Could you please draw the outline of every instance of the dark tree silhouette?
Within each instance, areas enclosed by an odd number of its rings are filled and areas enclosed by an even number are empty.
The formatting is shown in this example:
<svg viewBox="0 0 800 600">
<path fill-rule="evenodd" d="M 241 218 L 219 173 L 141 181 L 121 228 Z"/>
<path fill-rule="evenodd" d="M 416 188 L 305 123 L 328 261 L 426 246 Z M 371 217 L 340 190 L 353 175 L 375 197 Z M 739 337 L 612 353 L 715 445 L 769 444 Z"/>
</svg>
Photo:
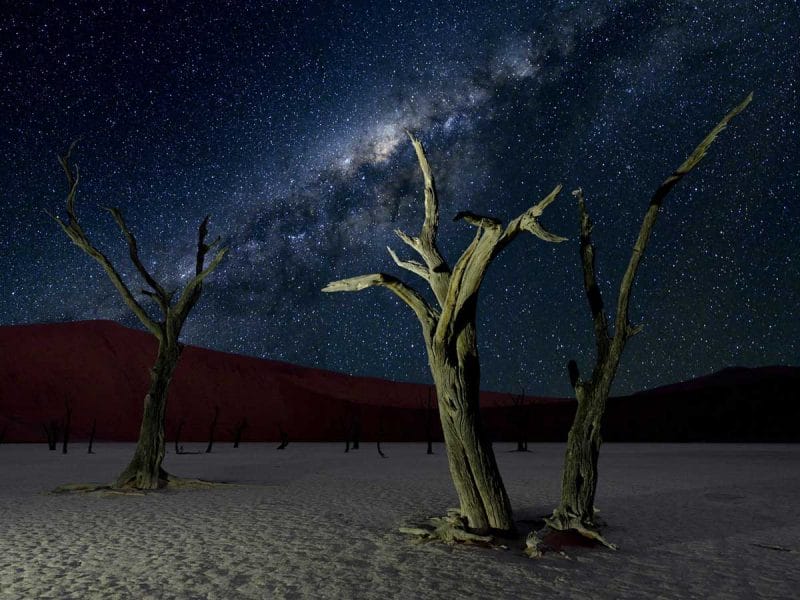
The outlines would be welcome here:
<svg viewBox="0 0 800 600">
<path fill-rule="evenodd" d="M 62 453 L 67 455 L 71 424 L 72 408 L 68 399 L 65 402 L 65 411 L 64 432 L 62 444 Z"/>
<path fill-rule="evenodd" d="M 507 414 L 514 429 L 517 442 L 516 452 L 528 452 L 528 443 L 527 438 L 530 413 L 530 408 L 526 401 L 524 387 L 519 395 L 512 394 L 509 409 Z"/>
<path fill-rule="evenodd" d="M 419 235 L 415 237 L 398 230 L 397 235 L 423 259 L 424 264 L 413 260 L 402 260 L 389 248 L 389 253 L 396 264 L 420 277 L 430 286 L 439 307 L 434 307 L 418 292 L 394 276 L 377 273 L 331 282 L 322 290 L 326 292 L 358 291 L 375 286 L 387 288 L 411 308 L 421 325 L 431 372 L 436 386 L 439 411 L 452 479 L 460 502 L 460 518 L 474 531 L 514 531 L 511 505 L 480 417 L 479 403 L 480 373 L 477 345 L 476 316 L 478 293 L 485 274 L 493 259 L 522 231 L 527 231 L 548 242 L 560 242 L 565 240 L 546 231 L 536 221 L 561 190 L 559 185 L 540 202 L 504 226 L 496 219 L 467 212 L 459 212 L 455 218 L 476 227 L 476 236 L 451 270 L 437 245 L 439 207 L 433 175 L 421 142 L 409 132 L 424 179 L 424 220 Z"/>
<path fill-rule="evenodd" d="M 93 454 L 93 444 L 96 432 L 96 417 L 92 423 L 92 427 L 90 432 L 90 436 L 88 446 L 88 454 Z"/>
<path fill-rule="evenodd" d="M 178 480 L 161 468 L 165 450 L 165 420 L 168 389 L 182 350 L 179 337 L 186 318 L 201 296 L 204 279 L 216 269 L 227 252 L 227 248 L 219 249 L 209 264 L 205 264 L 206 253 L 219 243 L 219 238 L 210 244 L 206 243 L 209 216 L 201 222 L 198 230 L 197 249 L 194 274 L 176 300 L 176 290 L 169 291 L 152 276 L 140 258 L 136 239 L 126 224 L 118 208 L 106 208 L 118 225 L 127 243 L 131 262 L 149 289 L 143 289 L 142 294 L 154 302 L 163 314 L 160 320 L 152 317 L 133 294 L 109 259 L 93 245 L 80 225 L 75 210 L 79 178 L 78 166 L 71 163 L 71 153 L 74 147 L 74 142 L 67 153 L 58 158 L 67 179 L 66 220 L 51 215 L 73 243 L 100 264 L 126 304 L 158 342 L 157 356 L 151 372 L 151 383 L 144 400 L 144 409 L 138 441 L 133 458 L 111 486 L 117 488 L 154 489 Z"/>
<path fill-rule="evenodd" d="M 185 423 L 185 418 L 181 418 L 178 423 L 176 429 L 174 445 L 176 455 L 177 454 L 183 454 L 183 447 L 179 443 L 180 438 L 183 427 Z"/>
<path fill-rule="evenodd" d="M 58 443 L 61 430 L 61 423 L 56 419 L 52 419 L 49 424 L 43 423 L 43 427 L 47 441 L 49 451 L 55 451 Z"/>
<path fill-rule="evenodd" d="M 422 399 L 421 404 L 424 412 L 426 448 L 426 454 L 431 455 L 433 454 L 433 426 L 434 410 L 437 405 L 433 396 L 434 392 L 434 387 L 428 387 L 427 397 Z"/>
<path fill-rule="evenodd" d="M 220 411 L 219 406 L 214 406 L 214 415 L 210 426 L 209 433 L 209 441 L 205 451 L 205 453 L 211 453 L 214 441 L 214 436 L 218 420 L 219 413 Z"/>
<path fill-rule="evenodd" d="M 546 523 L 555 530 L 573 529 L 612 546 L 600 535 L 594 504 L 598 475 L 597 465 L 601 443 L 601 426 L 606 404 L 622 353 L 629 338 L 638 333 L 641 328 L 632 326 L 629 321 L 629 306 L 631 292 L 637 271 L 664 200 L 671 189 L 687 174 L 698 165 L 717 136 L 752 100 L 752 93 L 724 117 L 694 150 L 688 158 L 658 187 L 651 200 L 645 215 L 627 267 L 620 283 L 612 336 L 595 270 L 595 250 L 591 239 L 592 227 L 582 190 L 574 190 L 573 195 L 577 198 L 580 217 L 580 252 L 585 292 L 592 318 L 596 349 L 596 360 L 590 379 L 581 379 L 577 363 L 572 360 L 568 366 L 569 377 L 579 404 L 568 437 L 562 482 L 560 503 Z"/>
<path fill-rule="evenodd" d="M 244 431 L 247 427 L 248 423 L 246 417 L 244 417 L 235 424 L 233 431 L 233 447 L 238 448 Z"/>
<path fill-rule="evenodd" d="M 289 443 L 289 437 L 286 431 L 282 427 L 279 423 L 278 427 L 281 440 L 280 445 L 275 449 L 281 450 L 285 449 Z"/>
</svg>

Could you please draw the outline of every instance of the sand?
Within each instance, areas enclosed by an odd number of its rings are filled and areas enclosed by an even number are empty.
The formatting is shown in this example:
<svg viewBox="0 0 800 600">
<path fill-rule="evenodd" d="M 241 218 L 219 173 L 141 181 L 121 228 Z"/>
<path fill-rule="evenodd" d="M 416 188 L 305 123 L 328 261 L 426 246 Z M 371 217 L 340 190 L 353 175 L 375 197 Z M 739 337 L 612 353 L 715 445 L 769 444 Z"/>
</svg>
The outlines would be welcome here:
<svg viewBox="0 0 800 600">
<path fill-rule="evenodd" d="M 236 482 L 230 487 L 108 497 L 96 494 L 53 495 L 47 491 L 64 482 L 110 481 L 131 456 L 133 444 L 101 444 L 88 456 L 84 445 L 73 445 L 68 455 L 48 451 L 45 445 L 0 444 L 0 598 L 207 598 L 212 599 L 271 598 L 797 598 L 800 587 L 800 445 L 700 445 L 609 444 L 603 447 L 597 503 L 609 525 L 605 535 L 621 547 L 615 552 L 601 548 L 568 548 L 569 560 L 554 553 L 536 561 L 522 556 L 520 546 L 504 550 L 416 543 L 396 530 L 442 513 L 456 504 L 441 444 L 427 457 L 423 444 L 382 444 L 387 459 L 380 459 L 373 443 L 344 455 L 342 444 L 292 444 L 281 452 L 272 444 L 216 445 L 212 454 L 168 454 L 164 466 L 178 475 Z M 530 520 L 549 513 L 557 501 L 563 444 L 531 444 L 529 454 L 510 452 L 512 444 L 495 444 L 495 450 L 518 520 Z"/>
</svg>

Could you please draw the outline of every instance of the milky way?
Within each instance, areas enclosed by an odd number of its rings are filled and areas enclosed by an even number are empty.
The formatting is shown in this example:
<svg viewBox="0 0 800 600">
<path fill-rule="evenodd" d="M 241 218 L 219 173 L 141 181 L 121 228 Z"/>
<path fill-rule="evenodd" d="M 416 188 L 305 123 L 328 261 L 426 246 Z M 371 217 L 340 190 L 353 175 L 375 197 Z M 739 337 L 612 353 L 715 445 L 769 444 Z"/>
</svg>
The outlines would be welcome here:
<svg viewBox="0 0 800 600">
<path fill-rule="evenodd" d="M 107 318 L 141 328 L 97 265 L 71 244 L 44 211 L 63 211 L 65 192 L 55 155 L 79 138 L 75 156 L 83 174 L 77 209 L 84 228 L 137 291 L 140 287 L 117 228 L 102 206 L 119 206 L 138 239 L 145 264 L 170 287 L 181 285 L 193 266 L 196 228 L 205 213 L 232 252 L 209 282 L 183 333 L 186 343 L 357 374 L 429 382 L 421 335 L 413 314 L 383 289 L 331 297 L 319 291 L 330 280 L 384 270 L 416 286 L 412 273 L 398 273 L 385 246 L 411 259 L 393 229 L 416 233 L 421 223 L 422 181 L 405 128 L 421 136 L 436 176 L 442 214 L 440 245 L 452 265 L 473 234 L 468 226 L 450 220 L 461 209 L 509 220 L 563 182 L 566 191 L 541 218 L 546 228 L 570 239 L 558 246 L 522 235 L 493 263 L 480 294 L 479 337 L 484 388 L 569 395 L 565 364 L 573 357 L 587 370 L 593 359 L 591 321 L 580 281 L 577 210 L 569 191 L 581 186 L 593 217 L 599 276 L 608 306 L 613 306 L 617 287 L 650 195 L 727 111 L 753 90 L 756 99 L 719 138 L 705 160 L 667 199 L 634 288 L 631 317 L 645 329 L 629 344 L 613 391 L 624 393 L 737 365 L 798 364 L 800 331 L 800 150 L 798 118 L 800 16 L 794 2 L 461 2 L 448 6 L 419 2 L 326 3 L 304 2 L 130 3 L 6 3 L 0 8 L 3 165 L 0 324 Z"/>
</svg>

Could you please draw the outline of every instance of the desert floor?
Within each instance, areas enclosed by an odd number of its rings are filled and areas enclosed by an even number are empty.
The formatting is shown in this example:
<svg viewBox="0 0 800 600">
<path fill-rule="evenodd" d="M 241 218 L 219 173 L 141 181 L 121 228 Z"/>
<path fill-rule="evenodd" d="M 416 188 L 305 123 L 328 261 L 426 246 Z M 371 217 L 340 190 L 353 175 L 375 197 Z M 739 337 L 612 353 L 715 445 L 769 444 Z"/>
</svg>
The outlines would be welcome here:
<svg viewBox="0 0 800 600">
<path fill-rule="evenodd" d="M 0 444 L 0 598 L 405 598 L 797 598 L 800 587 L 800 445 L 607 444 L 602 449 L 597 504 L 609 525 L 605 535 L 621 548 L 616 552 L 603 548 L 571 548 L 534 561 L 521 555 L 522 541 L 506 550 L 415 542 L 397 531 L 399 526 L 420 523 L 456 504 L 442 445 L 436 444 L 434 456 L 426 456 L 423 444 L 382 444 L 387 459 L 380 459 L 372 442 L 346 455 L 342 444 L 292 444 L 278 452 L 273 444 L 215 445 L 213 454 L 168 454 L 164 466 L 178 475 L 233 482 L 230 487 L 150 493 L 146 495 L 52 494 L 48 491 L 65 482 L 110 481 L 132 454 L 133 444 L 102 443 L 88 456 L 85 444 L 72 444 L 68 455 L 48 451 L 45 445 Z M 529 444 L 530 453 L 510 452 L 512 444 L 497 443 L 494 448 L 520 525 L 549 513 L 557 502 L 563 444 Z M 187 444 L 186 450 L 202 451 L 204 444 Z"/>
</svg>

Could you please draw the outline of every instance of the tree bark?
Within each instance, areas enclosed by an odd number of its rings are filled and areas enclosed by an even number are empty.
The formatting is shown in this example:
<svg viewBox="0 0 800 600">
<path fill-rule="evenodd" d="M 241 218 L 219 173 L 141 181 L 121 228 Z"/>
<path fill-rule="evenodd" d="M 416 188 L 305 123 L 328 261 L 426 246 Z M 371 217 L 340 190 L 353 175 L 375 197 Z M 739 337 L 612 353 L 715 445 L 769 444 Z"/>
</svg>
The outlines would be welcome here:
<svg viewBox="0 0 800 600">
<path fill-rule="evenodd" d="M 559 505 L 548 522 L 557 529 L 595 530 L 598 526 L 594 518 L 595 510 L 594 502 L 598 479 L 598 461 L 600 449 L 602 443 L 601 428 L 610 386 L 598 385 L 594 387 L 590 382 L 575 389 L 578 405 L 574 420 L 569 432 L 562 475 L 561 496 Z"/>
<path fill-rule="evenodd" d="M 460 503 L 461 515 L 466 518 L 469 527 L 480 533 L 492 530 L 512 533 L 515 529 L 512 514 L 511 504 L 502 481 L 490 441 L 485 431 L 480 414 L 479 397 L 480 374 L 474 320 L 466 322 L 456 344 L 456 353 L 450 352 L 447 347 L 433 344 L 429 345 L 429 364 L 436 387 L 440 419 L 447 451 L 449 469 Z"/>
<path fill-rule="evenodd" d="M 161 467 L 165 453 L 165 419 L 168 389 L 180 356 L 181 348 L 177 341 L 171 341 L 165 337 L 159 345 L 155 364 L 151 370 L 151 384 L 144 401 L 144 410 L 137 445 L 132 459 L 114 483 L 114 488 L 132 487 L 138 489 L 155 489 L 166 486 L 168 475 Z"/>
</svg>

